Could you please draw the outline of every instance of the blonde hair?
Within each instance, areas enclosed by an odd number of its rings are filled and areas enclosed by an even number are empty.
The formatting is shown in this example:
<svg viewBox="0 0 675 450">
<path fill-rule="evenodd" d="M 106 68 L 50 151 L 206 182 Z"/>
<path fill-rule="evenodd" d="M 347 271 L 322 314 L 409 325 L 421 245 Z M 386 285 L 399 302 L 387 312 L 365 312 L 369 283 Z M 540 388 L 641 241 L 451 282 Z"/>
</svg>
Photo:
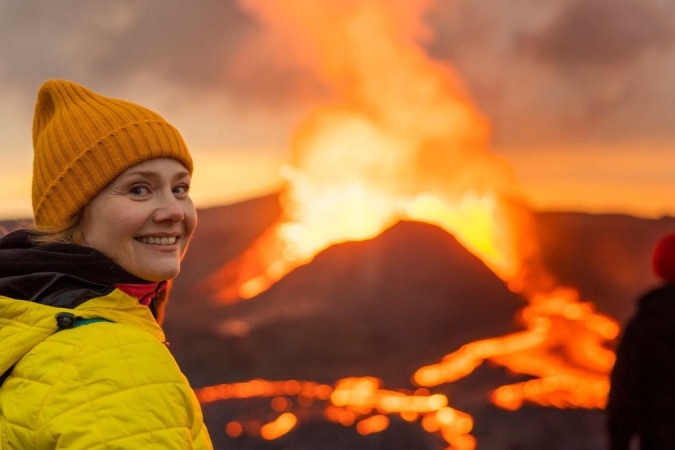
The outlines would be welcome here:
<svg viewBox="0 0 675 450">
<path fill-rule="evenodd" d="M 83 245 L 84 239 L 82 229 L 82 225 L 84 213 L 83 209 L 79 211 L 67 221 L 61 225 L 53 227 L 49 227 L 37 225 L 33 225 L 31 240 L 35 245 L 52 244 L 76 244 Z"/>
</svg>

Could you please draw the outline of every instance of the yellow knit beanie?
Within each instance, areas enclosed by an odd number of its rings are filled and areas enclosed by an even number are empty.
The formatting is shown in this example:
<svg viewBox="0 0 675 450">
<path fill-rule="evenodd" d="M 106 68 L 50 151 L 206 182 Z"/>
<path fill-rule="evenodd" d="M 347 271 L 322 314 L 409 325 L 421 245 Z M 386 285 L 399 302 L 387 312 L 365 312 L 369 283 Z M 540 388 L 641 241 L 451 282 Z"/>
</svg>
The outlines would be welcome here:
<svg viewBox="0 0 675 450">
<path fill-rule="evenodd" d="M 141 162 L 156 158 L 171 158 L 181 162 L 191 173 L 193 169 L 192 159 L 179 132 L 156 113 L 133 103 L 103 96 L 73 82 L 62 80 L 49 80 L 43 84 L 38 93 L 33 126 L 33 141 L 34 151 L 32 197 L 34 219 L 37 226 L 50 228 L 63 226 L 110 182 L 127 169 Z"/>
</svg>

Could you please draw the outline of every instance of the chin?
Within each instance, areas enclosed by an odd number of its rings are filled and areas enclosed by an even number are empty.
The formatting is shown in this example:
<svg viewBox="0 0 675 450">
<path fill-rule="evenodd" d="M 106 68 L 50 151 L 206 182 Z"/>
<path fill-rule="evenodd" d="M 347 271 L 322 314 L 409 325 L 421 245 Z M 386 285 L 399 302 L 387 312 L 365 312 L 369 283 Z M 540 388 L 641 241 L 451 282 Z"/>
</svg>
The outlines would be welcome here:
<svg viewBox="0 0 675 450">
<path fill-rule="evenodd" d="M 140 278 L 149 281 L 158 282 L 163 281 L 170 280 L 176 277 L 180 273 L 180 268 L 172 268 L 170 269 L 163 269 L 165 270 L 158 269 L 141 271 L 133 274 Z"/>
</svg>

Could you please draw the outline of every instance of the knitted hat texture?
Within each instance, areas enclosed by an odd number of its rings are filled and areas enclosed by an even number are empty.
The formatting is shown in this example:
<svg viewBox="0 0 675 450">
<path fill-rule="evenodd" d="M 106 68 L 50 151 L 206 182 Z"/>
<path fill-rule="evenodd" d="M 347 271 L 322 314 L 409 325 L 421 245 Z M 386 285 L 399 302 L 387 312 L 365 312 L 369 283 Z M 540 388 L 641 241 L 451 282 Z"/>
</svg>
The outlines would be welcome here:
<svg viewBox="0 0 675 450">
<path fill-rule="evenodd" d="M 34 218 L 36 225 L 43 227 L 59 227 L 65 224 L 105 187 L 124 171 L 137 164 L 155 158 L 171 158 L 180 162 L 192 173 L 193 167 L 191 156 L 179 132 L 155 112 L 130 102 L 103 96 L 73 82 L 62 80 L 49 80 L 43 84 L 38 93 L 33 124 L 33 142 L 34 150 L 32 196 Z"/>
<path fill-rule="evenodd" d="M 652 262 L 654 273 L 665 282 L 675 284 L 675 233 L 666 236 L 658 243 L 655 249 Z"/>
</svg>

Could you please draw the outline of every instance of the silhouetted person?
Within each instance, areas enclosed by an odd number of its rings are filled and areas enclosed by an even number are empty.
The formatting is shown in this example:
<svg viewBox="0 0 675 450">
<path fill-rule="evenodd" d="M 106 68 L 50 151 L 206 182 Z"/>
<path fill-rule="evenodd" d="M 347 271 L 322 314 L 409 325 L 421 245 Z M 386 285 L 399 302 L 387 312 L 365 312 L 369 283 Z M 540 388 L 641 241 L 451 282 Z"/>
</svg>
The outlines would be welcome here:
<svg viewBox="0 0 675 450">
<path fill-rule="evenodd" d="M 611 376 L 611 385 L 607 407 L 610 450 L 628 450 L 635 438 L 639 441 L 639 450 L 662 450 L 675 449 L 675 233 L 662 239 L 656 247 L 653 258 L 653 268 L 656 275 L 663 281 L 662 285 L 647 293 L 639 299 L 636 313 L 628 322 L 618 348 L 616 361 Z"/>
</svg>

